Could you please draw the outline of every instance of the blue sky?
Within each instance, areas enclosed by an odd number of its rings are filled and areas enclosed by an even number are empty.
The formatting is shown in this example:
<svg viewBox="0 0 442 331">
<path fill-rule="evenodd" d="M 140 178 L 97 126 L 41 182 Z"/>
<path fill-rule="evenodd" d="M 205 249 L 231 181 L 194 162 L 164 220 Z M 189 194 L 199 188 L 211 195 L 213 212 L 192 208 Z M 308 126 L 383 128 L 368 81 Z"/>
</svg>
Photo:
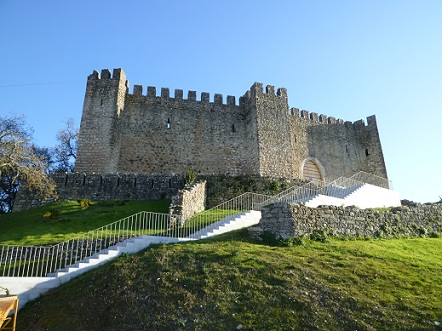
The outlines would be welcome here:
<svg viewBox="0 0 442 331">
<path fill-rule="evenodd" d="M 442 194 L 442 135 L 440 126 L 442 111 L 442 0 L 371 0 L 333 1 L 327 0 L 281 1 L 240 0 L 206 1 L 137 1 L 90 0 L 62 1 L 0 0 L 1 71 L 0 78 L 0 115 L 24 114 L 29 125 L 33 127 L 36 143 L 41 146 L 55 146 L 55 134 L 69 117 L 79 126 L 87 76 L 94 70 L 123 68 L 132 86 L 136 85 L 176 88 L 214 94 L 242 96 L 254 82 L 288 88 L 289 106 L 353 121 L 376 114 L 389 178 L 402 198 L 423 202 L 437 201 Z"/>
</svg>

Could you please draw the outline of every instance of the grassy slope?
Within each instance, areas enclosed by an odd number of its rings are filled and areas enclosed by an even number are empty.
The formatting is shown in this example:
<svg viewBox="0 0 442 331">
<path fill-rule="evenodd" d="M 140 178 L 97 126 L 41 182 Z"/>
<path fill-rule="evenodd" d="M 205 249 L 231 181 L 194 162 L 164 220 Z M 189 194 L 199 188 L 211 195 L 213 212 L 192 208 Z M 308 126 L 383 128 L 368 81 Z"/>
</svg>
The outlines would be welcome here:
<svg viewBox="0 0 442 331">
<path fill-rule="evenodd" d="M 34 245 L 54 243 L 77 237 L 85 232 L 95 229 L 141 211 L 153 211 L 163 213 L 168 213 L 168 208 L 171 200 L 162 200 L 160 201 L 120 201 L 94 202 L 92 206 L 88 208 L 82 208 L 77 201 L 68 201 L 50 204 L 46 206 L 40 207 L 17 213 L 11 213 L 0 215 L 0 244 L 27 245 Z M 52 210 L 57 210 L 59 215 L 49 218 L 42 217 L 45 213 Z"/>
<path fill-rule="evenodd" d="M 333 240 L 326 243 L 307 241 L 304 246 L 282 247 L 271 246 L 250 241 L 244 229 L 212 239 L 184 244 L 154 246 L 136 255 L 124 256 L 100 268 L 93 270 L 28 304 L 19 313 L 17 330 L 234 330 L 241 324 L 244 330 L 439 330 L 434 321 L 442 322 L 442 261 L 440 257 L 442 250 L 442 238 L 437 238 L 343 241 Z"/>
</svg>

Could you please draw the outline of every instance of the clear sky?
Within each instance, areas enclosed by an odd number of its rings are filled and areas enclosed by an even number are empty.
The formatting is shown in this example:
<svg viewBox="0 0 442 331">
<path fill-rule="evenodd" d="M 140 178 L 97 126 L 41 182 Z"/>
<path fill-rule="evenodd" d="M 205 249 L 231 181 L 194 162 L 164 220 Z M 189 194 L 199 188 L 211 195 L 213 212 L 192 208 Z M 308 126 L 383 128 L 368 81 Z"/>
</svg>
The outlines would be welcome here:
<svg viewBox="0 0 442 331">
<path fill-rule="evenodd" d="M 29 125 L 33 127 L 37 146 L 54 147 L 56 131 L 71 117 L 79 127 L 87 76 L 94 70 L 123 68 L 132 84 L 161 87 L 177 88 L 213 94 L 242 96 L 255 81 L 288 89 L 289 106 L 354 122 L 376 114 L 389 178 L 402 198 L 423 202 L 439 201 L 442 191 L 442 0 L 307 0 L 303 1 L 233 0 L 214 1 L 170 0 L 147 1 L 82 0 L 68 1 L 0 0 L 0 57 L 2 65 L 0 77 L 0 115 L 24 114 Z"/>
</svg>

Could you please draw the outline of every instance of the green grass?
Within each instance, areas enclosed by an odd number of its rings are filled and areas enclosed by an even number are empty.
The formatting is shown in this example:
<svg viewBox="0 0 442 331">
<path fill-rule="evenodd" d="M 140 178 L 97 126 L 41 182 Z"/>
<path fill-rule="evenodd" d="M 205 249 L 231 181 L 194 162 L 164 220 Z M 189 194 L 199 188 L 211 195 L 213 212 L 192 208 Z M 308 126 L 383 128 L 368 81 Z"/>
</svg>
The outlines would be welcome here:
<svg viewBox="0 0 442 331">
<path fill-rule="evenodd" d="M 241 324 L 243 330 L 442 330 L 435 322 L 442 322 L 442 258 L 442 238 L 339 240 L 328 238 L 324 241 L 300 240 L 278 242 L 285 245 L 300 244 L 285 247 L 256 242 L 250 239 L 245 229 L 210 239 L 182 244 L 153 246 L 135 255 L 127 255 L 83 275 L 27 304 L 19 313 L 17 330 L 234 330 Z M 0 215 L 0 242 L 19 245 L 51 243 L 70 238 L 143 210 L 167 213 L 169 201 L 131 202 L 98 202 L 87 208 L 82 208 L 76 200 L 33 209 L 22 213 Z M 207 211 L 208 218 L 228 216 L 232 211 Z M 195 222 L 195 217 L 186 224 L 191 227 Z M 53 217 L 42 217 L 50 211 Z"/>
<path fill-rule="evenodd" d="M 93 202 L 91 206 L 86 208 L 81 206 L 78 201 L 67 201 L 50 204 L 39 208 L 34 208 L 24 212 L 4 214 L 0 215 L 0 244 L 27 245 L 37 245 L 55 243 L 76 237 L 86 232 L 100 227 L 141 211 L 147 211 L 163 213 L 168 213 L 169 200 L 151 201 L 120 201 L 105 201 Z M 50 217 L 43 217 L 50 212 L 56 216 Z"/>
<path fill-rule="evenodd" d="M 138 254 L 124 256 L 100 268 L 91 271 L 50 292 L 25 306 L 18 314 L 18 330 L 234 330 L 241 324 L 244 330 L 441 330 L 434 322 L 442 322 L 442 260 L 439 255 L 442 250 L 442 238 L 431 238 L 347 241 L 333 239 L 326 242 L 304 241 L 304 245 L 288 247 L 273 246 L 255 242 L 249 239 L 245 229 L 207 240 L 182 244 L 153 246 Z"/>
</svg>

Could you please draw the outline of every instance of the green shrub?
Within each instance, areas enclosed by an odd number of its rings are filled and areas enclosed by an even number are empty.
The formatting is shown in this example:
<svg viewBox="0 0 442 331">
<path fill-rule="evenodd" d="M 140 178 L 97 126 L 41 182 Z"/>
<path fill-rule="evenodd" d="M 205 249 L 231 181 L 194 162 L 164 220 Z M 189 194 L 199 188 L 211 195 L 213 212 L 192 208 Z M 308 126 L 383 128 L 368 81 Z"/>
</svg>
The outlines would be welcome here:
<svg viewBox="0 0 442 331">
<path fill-rule="evenodd" d="M 329 241 L 328 236 L 325 230 L 314 230 L 310 235 L 310 240 L 320 242 L 327 242 Z"/>
<path fill-rule="evenodd" d="M 280 240 L 280 246 L 286 247 L 301 246 L 305 246 L 305 242 L 303 238 L 302 237 L 298 237 L 296 238 L 289 238 L 284 240 Z"/>
<path fill-rule="evenodd" d="M 57 209 L 53 209 L 53 208 L 49 210 L 44 213 L 43 216 L 45 219 L 54 218 L 58 216 L 59 215 L 59 211 Z"/>
<path fill-rule="evenodd" d="M 82 208 L 86 208 L 85 209 L 90 207 L 91 205 L 92 207 L 92 202 L 88 199 L 81 199 L 79 202 L 79 203 Z"/>
<path fill-rule="evenodd" d="M 196 182 L 197 176 L 195 172 L 191 169 L 187 169 L 184 175 L 184 179 L 185 185 L 190 185 Z"/>
</svg>

